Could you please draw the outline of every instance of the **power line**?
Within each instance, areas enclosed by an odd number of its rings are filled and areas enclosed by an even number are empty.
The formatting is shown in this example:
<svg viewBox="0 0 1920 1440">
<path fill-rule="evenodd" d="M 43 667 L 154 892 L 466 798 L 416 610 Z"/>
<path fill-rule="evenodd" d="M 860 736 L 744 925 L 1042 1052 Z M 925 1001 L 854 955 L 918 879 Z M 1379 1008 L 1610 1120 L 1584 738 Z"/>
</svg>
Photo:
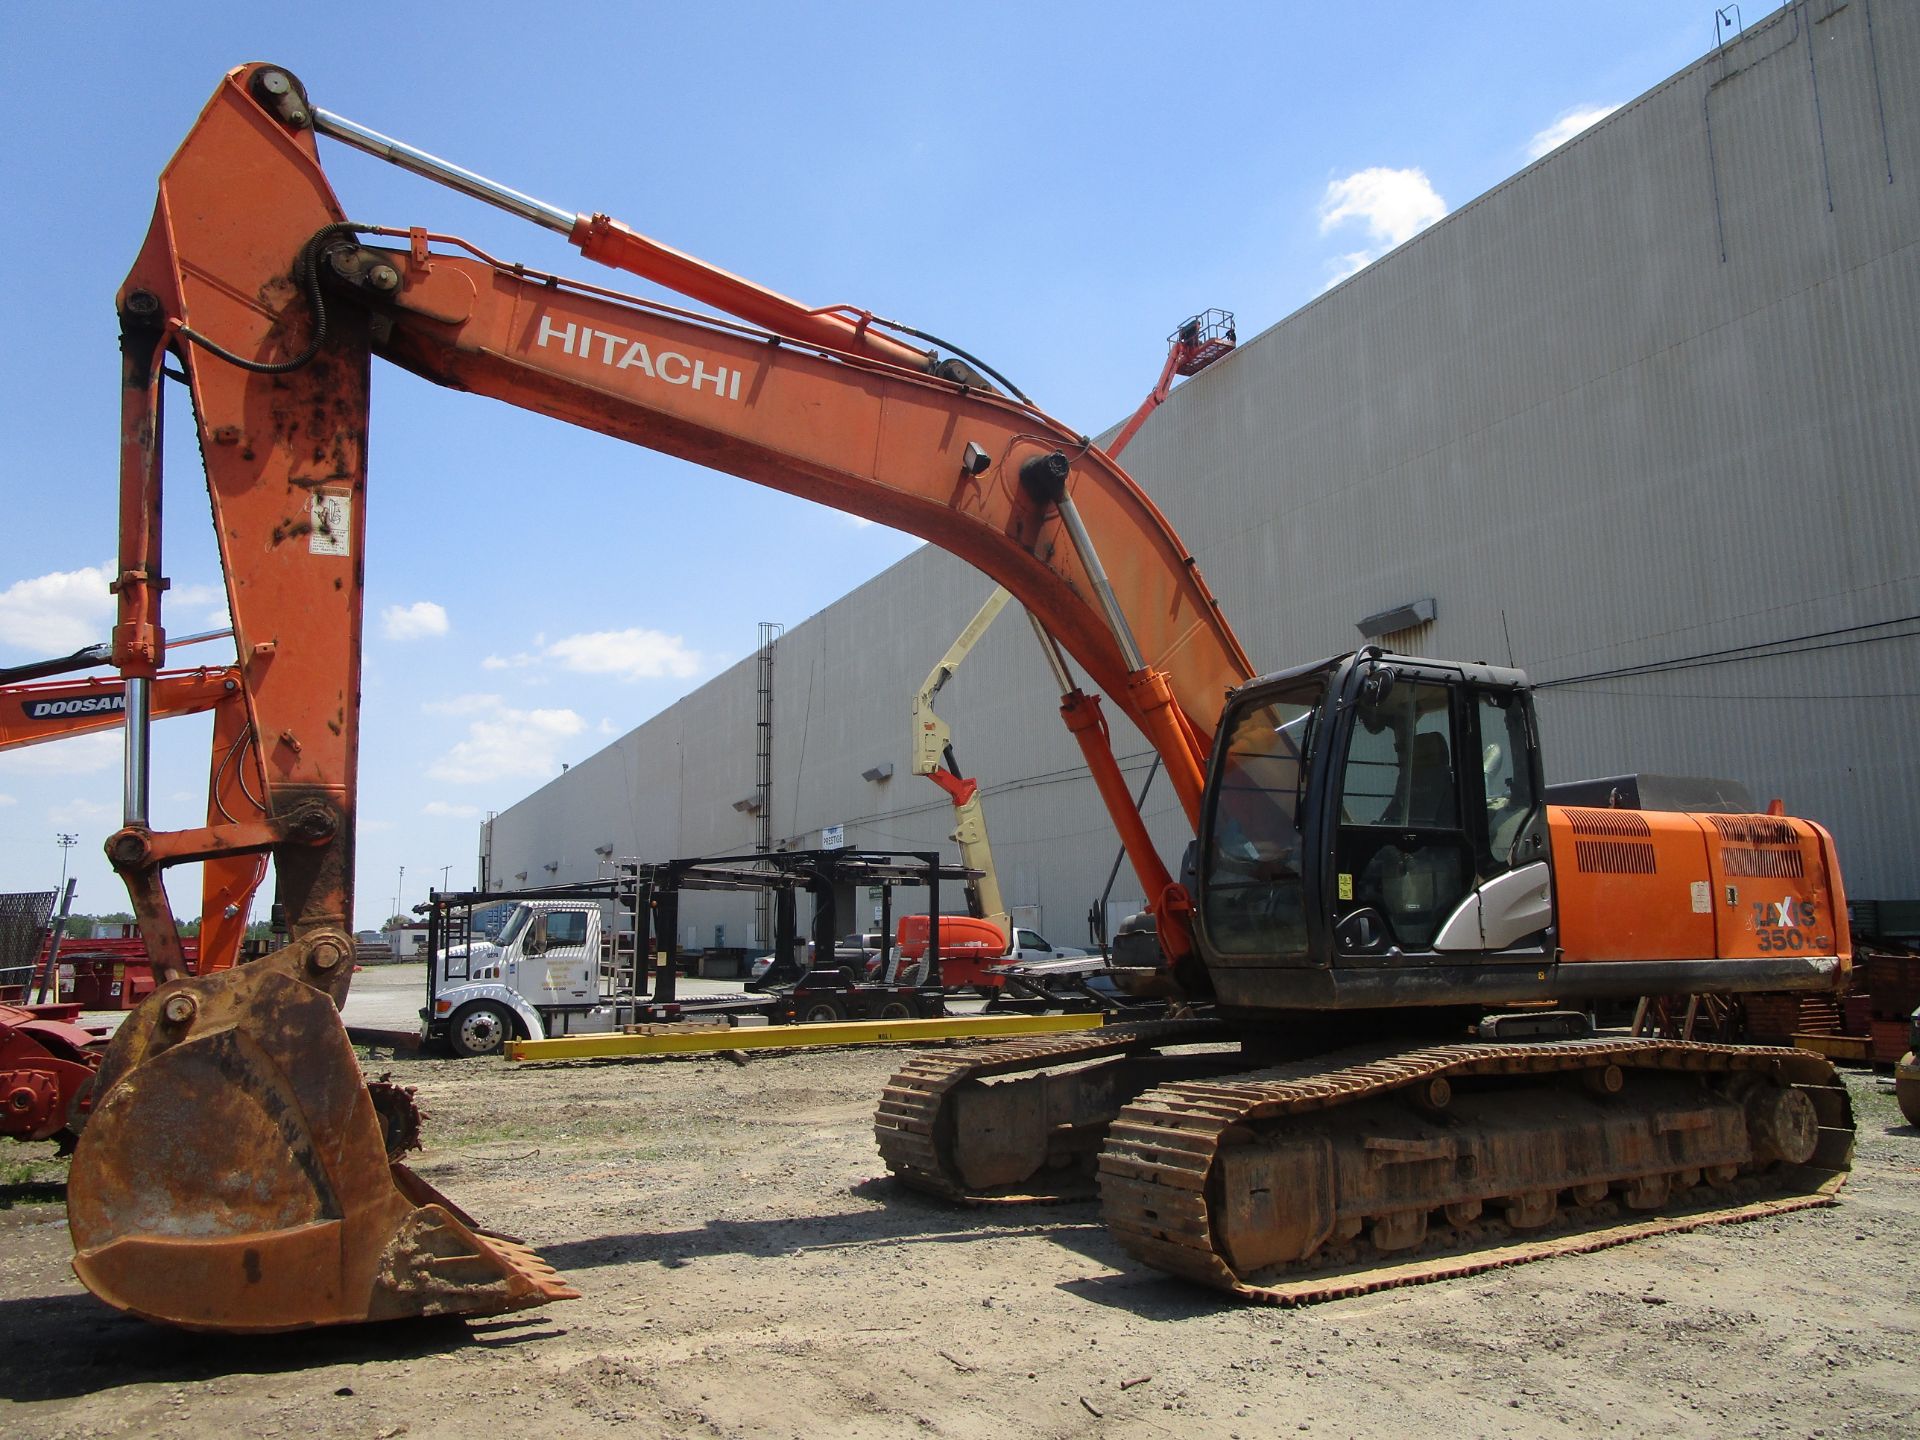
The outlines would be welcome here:
<svg viewBox="0 0 1920 1440">
<path fill-rule="evenodd" d="M 1645 689 L 1632 690 L 1594 689 L 1587 694 L 1643 699 L 1717 700 L 1747 702 L 1809 702 L 1877 700 L 1909 700 L 1920 698 L 1920 691 L 1890 692 L 1841 692 L 1810 694 L 1711 693 Z"/>
<path fill-rule="evenodd" d="M 1534 683 L 1533 690 L 1540 691 L 1596 681 L 1777 658 L 1902 639 L 1920 638 L 1920 631 L 1902 631 L 1894 634 L 1868 635 L 1861 632 L 1920 622 L 1920 613 L 1890 619 L 1694 654 L 1618 667 Z"/>
</svg>

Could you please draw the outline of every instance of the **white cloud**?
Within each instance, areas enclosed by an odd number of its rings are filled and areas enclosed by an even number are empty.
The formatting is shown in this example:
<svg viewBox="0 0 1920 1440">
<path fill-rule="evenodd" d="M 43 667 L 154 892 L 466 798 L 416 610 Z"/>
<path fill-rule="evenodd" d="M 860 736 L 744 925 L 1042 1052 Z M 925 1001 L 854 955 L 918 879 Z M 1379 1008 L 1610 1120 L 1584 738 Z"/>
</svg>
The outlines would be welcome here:
<svg viewBox="0 0 1920 1440">
<path fill-rule="evenodd" d="M 467 735 L 427 769 L 428 778 L 450 783 L 471 784 L 515 777 L 548 777 L 559 771 L 562 745 L 587 730 L 587 721 L 570 709 L 519 710 L 496 704 L 487 714 L 470 722 Z"/>
<path fill-rule="evenodd" d="M 84 829 L 110 826 L 116 828 L 122 818 L 118 809 L 105 803 L 81 799 L 75 799 L 47 809 L 48 823 L 57 826 Z"/>
<path fill-rule="evenodd" d="M 184 610 L 197 620 L 214 629 L 227 628 L 231 625 L 224 588 L 218 585 L 202 584 L 189 584 L 175 587 L 167 592 L 166 600 L 169 616 L 177 616 Z M 176 628 L 170 620 L 169 629 Z"/>
<path fill-rule="evenodd" d="M 525 668 L 538 663 L 540 656 L 527 652 L 518 652 L 510 656 L 489 655 L 484 658 L 481 663 L 483 669 L 492 671 Z"/>
<path fill-rule="evenodd" d="M 702 662 L 698 654 L 686 648 L 682 638 L 643 628 L 630 628 L 625 630 L 584 633 L 565 637 L 546 648 L 547 655 L 559 661 L 564 668 L 578 673 L 615 675 L 628 680 L 669 677 L 688 678 L 698 673 Z"/>
<path fill-rule="evenodd" d="M 406 641 L 442 636 L 448 633 L 450 627 L 447 613 L 443 607 L 431 601 L 420 601 L 407 606 L 388 606 L 382 612 L 383 630 L 387 640 Z"/>
<path fill-rule="evenodd" d="M 1527 145 L 1529 160 L 1537 160 L 1617 110 L 1617 105 L 1577 107 L 1562 113 L 1551 125 L 1535 134 Z"/>
<path fill-rule="evenodd" d="M 1370 167 L 1329 183 L 1318 210 L 1321 234 L 1357 222 L 1364 230 L 1370 243 L 1366 248 L 1344 254 L 1331 264 L 1335 273 L 1329 285 L 1346 278 L 1449 213 L 1445 200 L 1437 193 L 1423 170 Z"/>
<path fill-rule="evenodd" d="M 38 775 L 70 776 L 99 773 L 121 764 L 124 748 L 122 734 L 117 730 L 89 733 L 41 743 L 0 754 L 0 774 L 17 776 Z"/>
<path fill-rule="evenodd" d="M 469 715 L 488 712 L 499 708 L 503 702 L 501 695 L 489 693 L 466 693 L 432 701 L 422 702 L 421 710 L 428 714 Z"/>
<path fill-rule="evenodd" d="M 16 797 L 4 793 L 0 793 L 0 807 L 17 805 L 18 801 Z"/>
<path fill-rule="evenodd" d="M 106 640 L 114 618 L 115 602 L 107 587 L 114 575 L 110 562 L 69 572 L 57 572 L 17 582 L 0 591 L 0 642 L 50 656 Z"/>
<path fill-rule="evenodd" d="M 422 807 L 422 813 L 431 816 L 459 819 L 476 819 L 482 813 L 479 807 L 472 805 L 451 803 L 437 800 L 429 802 Z"/>
</svg>

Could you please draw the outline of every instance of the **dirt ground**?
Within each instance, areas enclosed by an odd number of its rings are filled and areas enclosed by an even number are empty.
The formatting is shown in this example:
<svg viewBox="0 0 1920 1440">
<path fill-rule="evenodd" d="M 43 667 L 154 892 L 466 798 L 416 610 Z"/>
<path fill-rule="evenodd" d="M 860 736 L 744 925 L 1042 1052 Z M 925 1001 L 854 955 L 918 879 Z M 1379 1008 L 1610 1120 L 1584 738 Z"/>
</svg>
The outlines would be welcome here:
<svg viewBox="0 0 1920 1440">
<path fill-rule="evenodd" d="M 419 1171 L 490 1225 L 528 1237 L 585 1297 L 520 1315 L 474 1322 L 413 1322 L 248 1341 L 186 1336 L 118 1316 L 88 1297 L 70 1273 L 63 1211 L 17 1183 L 0 1195 L 0 1433 L 13 1437 L 276 1435 L 364 1437 L 648 1435 L 749 1437 L 1268 1436 L 1913 1436 L 1919 1407 L 1920 1141 L 1872 1075 L 1849 1078 L 1862 1123 L 1859 1165 L 1838 1206 L 1292 1311 L 1244 1307 L 1140 1269 L 1105 1238 L 1094 1205 L 956 1212 L 887 1183 L 870 1134 L 872 1102 L 901 1053 L 844 1051 L 544 1067 L 478 1062 L 376 1063 L 417 1088 L 429 1120 Z"/>
</svg>

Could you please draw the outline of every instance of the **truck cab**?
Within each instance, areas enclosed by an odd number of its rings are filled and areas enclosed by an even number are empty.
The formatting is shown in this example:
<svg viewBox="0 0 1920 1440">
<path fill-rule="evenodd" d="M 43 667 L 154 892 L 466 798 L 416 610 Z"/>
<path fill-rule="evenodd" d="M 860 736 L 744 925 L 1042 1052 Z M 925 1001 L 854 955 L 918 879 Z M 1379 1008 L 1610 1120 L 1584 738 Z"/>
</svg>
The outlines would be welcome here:
<svg viewBox="0 0 1920 1440">
<path fill-rule="evenodd" d="M 596 901 L 516 901 L 493 941 L 478 934 L 444 946 L 429 959 L 429 1003 L 421 1010 L 426 1042 L 446 1045 L 461 1057 L 497 1053 L 512 1039 L 607 1031 L 613 1027 L 613 1013 L 601 993 L 603 916 Z"/>
</svg>

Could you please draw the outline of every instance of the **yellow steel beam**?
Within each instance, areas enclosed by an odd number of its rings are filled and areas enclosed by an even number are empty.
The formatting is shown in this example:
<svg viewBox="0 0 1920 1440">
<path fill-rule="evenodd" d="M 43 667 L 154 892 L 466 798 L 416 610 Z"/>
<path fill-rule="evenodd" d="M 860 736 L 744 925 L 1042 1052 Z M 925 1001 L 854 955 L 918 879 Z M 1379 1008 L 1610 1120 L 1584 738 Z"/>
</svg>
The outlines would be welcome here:
<svg viewBox="0 0 1920 1440">
<path fill-rule="evenodd" d="M 833 1045 L 897 1043 L 956 1037 L 992 1037 L 1054 1033 L 1099 1028 L 1104 1020 L 1099 1014 L 977 1016 L 722 1028 L 689 1028 L 685 1033 L 601 1034 L 515 1041 L 507 1046 L 508 1057 L 517 1062 Z"/>
</svg>

